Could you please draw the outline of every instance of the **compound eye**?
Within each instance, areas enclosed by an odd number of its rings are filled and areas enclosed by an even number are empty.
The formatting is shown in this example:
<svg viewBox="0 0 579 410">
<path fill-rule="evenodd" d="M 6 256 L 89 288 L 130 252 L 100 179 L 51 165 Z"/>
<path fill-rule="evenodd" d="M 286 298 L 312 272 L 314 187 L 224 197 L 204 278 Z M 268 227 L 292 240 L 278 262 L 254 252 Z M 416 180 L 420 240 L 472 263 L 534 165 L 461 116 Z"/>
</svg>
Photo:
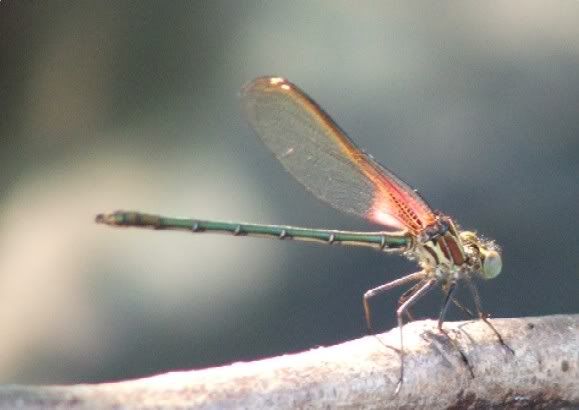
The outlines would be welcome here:
<svg viewBox="0 0 579 410">
<path fill-rule="evenodd" d="M 482 249 L 480 250 L 482 262 L 482 277 L 485 279 L 492 279 L 499 275 L 502 269 L 502 260 L 501 256 L 497 251 L 493 250 L 484 250 Z"/>
</svg>

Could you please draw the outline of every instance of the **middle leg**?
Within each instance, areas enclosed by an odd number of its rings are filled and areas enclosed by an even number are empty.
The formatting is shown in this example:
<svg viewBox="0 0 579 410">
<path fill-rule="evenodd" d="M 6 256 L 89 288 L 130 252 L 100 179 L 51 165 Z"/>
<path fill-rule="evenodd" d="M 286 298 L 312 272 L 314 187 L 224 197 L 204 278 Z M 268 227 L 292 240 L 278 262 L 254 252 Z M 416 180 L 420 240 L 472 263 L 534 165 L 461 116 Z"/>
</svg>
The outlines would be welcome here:
<svg viewBox="0 0 579 410">
<path fill-rule="evenodd" d="M 453 295 L 456 289 L 456 283 L 452 282 L 449 286 L 439 315 L 438 324 L 438 330 L 450 341 L 453 346 L 459 353 L 462 361 L 468 369 L 470 373 L 472 378 L 474 378 L 474 372 L 472 367 L 470 364 L 466 355 L 454 339 L 452 339 L 448 333 L 443 327 L 444 319 L 450 303 L 452 300 L 455 304 L 457 303 L 453 297 Z"/>
<path fill-rule="evenodd" d="M 400 375 L 395 392 L 396 395 L 399 392 L 403 382 L 404 372 L 404 353 L 403 332 L 402 332 L 404 323 L 403 320 L 403 316 L 409 308 L 436 284 L 436 280 L 434 277 L 430 279 L 425 279 L 421 282 L 422 286 L 417 289 L 412 295 L 410 295 L 406 301 L 400 305 L 396 312 L 400 337 L 400 355 L 401 359 L 400 368 Z"/>
</svg>

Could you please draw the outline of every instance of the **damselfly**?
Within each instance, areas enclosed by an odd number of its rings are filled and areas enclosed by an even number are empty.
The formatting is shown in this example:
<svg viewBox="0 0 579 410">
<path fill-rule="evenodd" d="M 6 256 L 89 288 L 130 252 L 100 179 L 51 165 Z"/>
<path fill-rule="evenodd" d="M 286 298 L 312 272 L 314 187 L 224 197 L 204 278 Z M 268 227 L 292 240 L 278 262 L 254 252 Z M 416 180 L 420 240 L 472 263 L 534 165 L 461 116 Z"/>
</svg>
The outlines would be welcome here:
<svg viewBox="0 0 579 410">
<path fill-rule="evenodd" d="M 502 344 L 500 336 L 481 312 L 480 300 L 472 280 L 475 276 L 490 280 L 500 273 L 502 266 L 500 251 L 496 244 L 472 231 L 462 231 L 450 217 L 433 210 L 419 194 L 390 171 L 381 166 L 354 144 L 330 117 L 315 102 L 296 86 L 285 79 L 277 77 L 259 77 L 243 87 L 241 94 L 243 108 L 249 122 L 257 134 L 288 172 L 317 197 L 339 210 L 355 214 L 384 227 L 383 231 L 367 232 L 306 228 L 290 226 L 215 221 L 169 217 L 130 211 L 120 211 L 96 216 L 96 221 L 107 225 L 141 227 L 157 229 L 231 233 L 238 236 L 259 236 L 371 247 L 384 252 L 402 254 L 418 263 L 421 270 L 367 291 L 362 298 L 367 328 L 372 329 L 369 299 L 401 285 L 415 283 L 401 298 L 396 313 L 400 336 L 400 351 L 401 357 L 400 376 L 396 391 L 400 388 L 404 373 L 404 347 L 402 330 L 405 314 L 410 318 L 409 308 L 436 284 L 440 284 L 446 296 L 439 316 L 438 329 L 445 334 L 442 325 L 448 305 L 452 301 L 458 304 L 453 297 L 457 282 L 464 279 L 472 293 L 478 314 L 494 331 Z M 462 351 L 463 361 L 468 363 Z"/>
</svg>

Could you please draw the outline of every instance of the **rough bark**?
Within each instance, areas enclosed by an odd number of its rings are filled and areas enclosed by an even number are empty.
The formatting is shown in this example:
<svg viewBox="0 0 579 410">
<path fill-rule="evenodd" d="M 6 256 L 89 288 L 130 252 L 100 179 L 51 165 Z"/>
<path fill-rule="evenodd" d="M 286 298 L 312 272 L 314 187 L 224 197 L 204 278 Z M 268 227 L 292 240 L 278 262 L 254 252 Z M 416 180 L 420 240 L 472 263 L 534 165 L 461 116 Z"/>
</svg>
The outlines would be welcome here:
<svg viewBox="0 0 579 410">
<path fill-rule="evenodd" d="M 136 380 L 89 385 L 53 386 L 25 386 L 9 385 L 0 387 L 0 408 L 138 408 L 247 409 L 276 408 L 286 409 L 307 408 L 482 408 L 505 406 L 511 408 L 544 408 L 579 407 L 579 315 L 550 316 L 491 320 L 514 354 L 499 343 L 490 328 L 480 321 L 454 322 L 445 323 L 445 328 L 467 356 L 474 373 L 474 379 L 452 343 L 438 332 L 434 321 L 417 321 L 404 327 L 406 349 L 404 382 L 398 395 L 394 393 L 399 374 L 400 356 L 394 348 L 398 347 L 399 335 L 396 329 L 377 336 L 370 336 L 329 347 L 317 348 L 301 353 L 201 370 L 175 372 Z"/>
</svg>

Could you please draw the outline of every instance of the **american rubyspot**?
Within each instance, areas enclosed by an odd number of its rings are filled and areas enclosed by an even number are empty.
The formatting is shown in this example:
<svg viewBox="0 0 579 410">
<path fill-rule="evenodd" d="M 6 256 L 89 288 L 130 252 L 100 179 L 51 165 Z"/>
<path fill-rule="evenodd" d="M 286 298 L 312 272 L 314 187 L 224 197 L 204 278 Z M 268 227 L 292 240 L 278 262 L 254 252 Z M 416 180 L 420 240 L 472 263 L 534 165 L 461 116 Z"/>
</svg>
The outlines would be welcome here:
<svg viewBox="0 0 579 410">
<path fill-rule="evenodd" d="M 196 232 L 212 232 L 231 233 L 237 236 L 259 236 L 371 247 L 384 252 L 402 254 L 418 263 L 420 270 L 367 291 L 362 298 L 368 331 L 372 329 L 369 299 L 401 285 L 415 283 L 400 299 L 396 313 L 400 336 L 401 367 L 396 392 L 400 389 L 404 373 L 404 349 L 402 328 L 405 314 L 410 317 L 409 308 L 438 283 L 446 294 L 438 321 L 438 329 L 448 336 L 441 326 L 450 301 L 463 308 L 453 297 L 458 281 L 465 279 L 473 296 L 479 317 L 489 325 L 504 346 L 503 340 L 482 312 L 477 291 L 471 280 L 476 277 L 492 279 L 500 273 L 502 264 L 499 247 L 492 241 L 484 238 L 471 231 L 461 231 L 451 218 L 433 210 L 417 192 L 357 147 L 328 115 L 309 97 L 295 85 L 280 77 L 260 77 L 244 86 L 241 93 L 241 99 L 247 119 L 259 137 L 286 169 L 293 176 L 318 198 L 343 211 L 355 214 L 385 227 L 383 231 L 369 232 L 317 229 L 289 226 L 214 221 L 169 217 L 130 211 L 122 211 L 97 215 L 96 222 L 114 226 L 135 227 Z M 468 364 L 465 355 L 459 350 L 463 359 Z"/>
</svg>

